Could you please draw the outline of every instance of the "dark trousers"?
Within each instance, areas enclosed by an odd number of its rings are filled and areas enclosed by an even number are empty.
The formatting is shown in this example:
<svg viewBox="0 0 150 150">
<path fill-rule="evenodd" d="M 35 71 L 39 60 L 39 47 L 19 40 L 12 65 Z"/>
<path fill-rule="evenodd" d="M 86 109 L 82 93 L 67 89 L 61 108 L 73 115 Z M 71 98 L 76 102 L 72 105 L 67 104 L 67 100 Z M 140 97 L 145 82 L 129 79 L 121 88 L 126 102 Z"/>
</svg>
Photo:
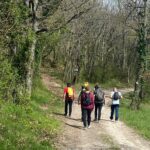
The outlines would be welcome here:
<svg viewBox="0 0 150 150">
<path fill-rule="evenodd" d="M 100 120 L 101 118 L 101 112 L 103 104 L 97 104 L 99 103 L 96 104 L 95 102 L 95 120 Z"/>
<path fill-rule="evenodd" d="M 71 100 L 65 100 L 65 116 L 67 116 L 68 112 L 68 105 L 69 107 L 69 116 L 71 116 L 72 112 L 72 105 L 73 101 Z"/>
<path fill-rule="evenodd" d="M 90 125 L 91 121 L 91 114 L 92 110 L 86 109 L 84 108 L 82 109 L 83 113 L 83 123 L 84 127 L 86 127 Z"/>
<path fill-rule="evenodd" d="M 117 104 L 115 105 L 111 105 L 111 114 L 110 118 L 112 121 L 114 114 L 115 111 L 115 120 L 117 121 L 119 117 L 119 105 Z"/>
</svg>

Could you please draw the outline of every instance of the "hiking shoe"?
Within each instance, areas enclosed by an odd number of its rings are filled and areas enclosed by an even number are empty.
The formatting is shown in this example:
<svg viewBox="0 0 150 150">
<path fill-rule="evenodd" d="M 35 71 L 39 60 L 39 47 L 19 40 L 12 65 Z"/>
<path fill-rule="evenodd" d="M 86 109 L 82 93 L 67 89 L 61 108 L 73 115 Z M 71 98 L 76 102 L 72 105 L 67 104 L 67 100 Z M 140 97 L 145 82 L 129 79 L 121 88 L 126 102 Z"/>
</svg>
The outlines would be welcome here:
<svg viewBox="0 0 150 150">
<path fill-rule="evenodd" d="M 113 118 L 110 118 L 111 121 L 113 121 Z"/>
<path fill-rule="evenodd" d="M 88 128 L 89 130 L 91 127 L 91 125 L 89 125 Z"/>
</svg>

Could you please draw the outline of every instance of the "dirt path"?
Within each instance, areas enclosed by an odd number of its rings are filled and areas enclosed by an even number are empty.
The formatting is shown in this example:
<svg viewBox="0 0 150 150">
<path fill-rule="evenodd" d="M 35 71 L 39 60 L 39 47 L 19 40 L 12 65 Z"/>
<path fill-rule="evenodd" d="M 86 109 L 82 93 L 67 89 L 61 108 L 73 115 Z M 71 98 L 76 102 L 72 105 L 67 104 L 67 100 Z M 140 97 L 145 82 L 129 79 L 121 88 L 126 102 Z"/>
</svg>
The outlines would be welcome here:
<svg viewBox="0 0 150 150">
<path fill-rule="evenodd" d="M 150 142 L 145 140 L 141 137 L 135 133 L 135 131 L 126 126 L 123 122 L 120 121 L 116 122 L 109 121 L 110 109 L 107 104 L 110 103 L 110 99 L 108 97 L 106 106 L 103 107 L 102 114 L 102 120 L 98 123 L 93 122 L 91 123 L 92 127 L 90 129 L 84 130 L 83 127 L 81 120 L 81 112 L 80 107 L 78 104 L 74 103 L 73 108 L 73 112 L 71 118 L 64 118 L 61 114 L 57 114 L 60 119 L 64 122 L 64 127 L 62 135 L 60 135 L 58 139 L 56 144 L 56 148 L 59 150 L 100 150 L 111 149 L 132 150 L 150 150 Z M 44 74 L 42 77 L 43 81 L 48 88 L 55 93 L 55 94 L 60 93 L 60 89 L 61 87 L 58 82 L 60 82 L 55 80 L 55 79 Z M 127 89 L 123 90 L 121 91 L 125 92 L 129 90 Z M 110 93 L 106 90 L 106 94 Z M 94 115 L 92 113 L 92 121 Z M 61 94 L 58 96 L 62 96 Z"/>
</svg>

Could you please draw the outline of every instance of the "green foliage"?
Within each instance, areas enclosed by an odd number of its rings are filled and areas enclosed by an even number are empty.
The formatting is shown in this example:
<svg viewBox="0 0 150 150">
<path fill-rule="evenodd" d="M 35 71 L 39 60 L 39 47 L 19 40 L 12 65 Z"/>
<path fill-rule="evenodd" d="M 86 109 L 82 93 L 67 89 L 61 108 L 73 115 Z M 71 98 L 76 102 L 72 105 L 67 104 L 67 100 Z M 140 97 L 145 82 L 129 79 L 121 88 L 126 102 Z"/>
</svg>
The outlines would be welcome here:
<svg viewBox="0 0 150 150">
<path fill-rule="evenodd" d="M 148 80 L 146 80 L 144 84 L 144 101 L 146 102 L 150 102 L 150 81 Z"/>
<path fill-rule="evenodd" d="M 59 111 L 58 112 L 62 110 L 62 105 L 60 101 L 60 100 L 53 95 L 42 85 L 40 81 L 37 80 L 36 82 L 38 86 L 37 88 L 35 85 L 32 97 L 32 101 L 27 105 L 15 105 L 12 103 L 0 103 L 0 113 L 1 117 L 0 126 L 0 134 L 1 132 L 0 141 L 0 148 L 4 150 L 11 149 L 11 150 L 30 149 L 38 149 L 42 150 L 53 149 L 53 139 L 56 135 L 60 128 L 60 122 L 54 118 L 52 111 L 53 112 L 59 109 Z"/>
<path fill-rule="evenodd" d="M 42 53 L 42 57 L 41 59 L 43 60 L 43 64 L 46 66 L 52 65 L 50 66 L 55 67 L 53 66 L 58 65 L 58 60 L 57 55 L 58 57 L 57 53 L 58 53 L 56 50 L 59 42 L 61 38 L 61 31 L 56 31 L 58 32 L 55 32 L 51 34 L 47 33 L 49 34 L 43 34 L 39 39 L 38 44 L 37 46 L 39 50 L 37 51 L 40 51 Z M 39 54 L 41 55 L 40 52 Z"/>
<path fill-rule="evenodd" d="M 105 88 L 109 88 L 107 89 L 115 87 L 120 88 L 125 88 L 131 86 L 129 84 L 122 82 L 116 79 L 110 79 L 112 80 L 108 80 L 104 83 L 102 83 L 102 86 Z"/>
<path fill-rule="evenodd" d="M 2 99 L 9 100 L 7 99 L 12 99 L 11 94 L 12 94 L 12 90 L 14 86 L 13 83 L 14 85 L 14 76 L 13 71 L 11 65 L 8 61 L 9 60 L 6 60 L 0 56 L 0 63 L 1 61 L 0 66 L 0 100 Z"/>
<path fill-rule="evenodd" d="M 23 102 L 24 104 L 25 99 L 29 99 L 26 96 L 25 90 L 26 70 L 26 62 L 28 61 L 29 55 L 29 49 L 33 40 L 35 35 L 34 34 L 30 26 L 27 25 L 27 18 L 29 18 L 28 13 L 29 15 L 29 11 L 28 9 L 21 0 L 18 1 L 4 0 L 0 4 L 1 11 L 0 14 L 0 18 L 1 22 L 0 25 L 1 29 L 0 42 L 0 61 L 2 61 L 2 64 L 0 64 L 1 71 L 0 71 L 2 76 L 0 79 L 0 89 L 2 89 L 0 94 L 0 98 L 3 97 L 3 99 L 12 100 L 15 102 Z"/>
<path fill-rule="evenodd" d="M 121 106 L 120 115 L 121 119 L 128 125 L 132 127 L 147 139 L 150 139 L 150 128 L 149 124 L 150 120 L 149 113 L 150 115 L 150 103 L 148 103 L 142 104 L 141 109 L 139 110 L 131 110 L 129 107 L 129 106 L 131 102 L 129 99 L 123 99 L 122 102 Z"/>
<path fill-rule="evenodd" d="M 56 11 L 59 6 L 61 2 L 61 0 L 50 0 L 52 1 L 46 0 L 48 4 L 49 2 L 50 4 L 49 5 L 44 7 L 43 10 L 43 16 L 48 16 L 53 15 L 55 11 Z M 45 3 L 46 3 L 46 2 L 45 1 Z"/>
<path fill-rule="evenodd" d="M 89 81 L 88 76 L 88 72 L 86 72 L 83 70 L 82 69 L 80 75 L 80 79 L 81 83 L 83 81 L 88 81 L 92 83 L 94 83 L 99 82 L 101 86 L 102 85 L 105 88 L 117 87 L 118 88 L 129 87 L 130 85 L 126 82 L 125 77 L 126 79 L 125 74 L 121 73 L 119 73 L 120 70 L 116 67 L 110 66 L 104 69 L 101 67 L 97 67 L 97 66 L 93 68 L 92 76 L 91 77 Z"/>
</svg>

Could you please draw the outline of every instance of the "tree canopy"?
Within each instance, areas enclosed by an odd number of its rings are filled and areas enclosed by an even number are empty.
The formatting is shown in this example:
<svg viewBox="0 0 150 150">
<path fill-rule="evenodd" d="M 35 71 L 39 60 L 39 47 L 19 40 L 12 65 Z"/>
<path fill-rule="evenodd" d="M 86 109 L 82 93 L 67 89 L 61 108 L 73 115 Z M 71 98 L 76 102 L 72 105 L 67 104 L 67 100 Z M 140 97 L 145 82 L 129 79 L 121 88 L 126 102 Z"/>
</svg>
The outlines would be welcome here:
<svg viewBox="0 0 150 150">
<path fill-rule="evenodd" d="M 109 81 L 129 83 L 130 84 L 135 85 L 135 94 L 132 104 L 137 108 L 139 107 L 139 103 L 147 93 L 145 89 L 149 80 L 150 61 L 149 56 L 149 23 L 150 15 L 149 11 L 150 5 L 148 0 L 117 0 L 112 3 L 110 1 L 88 0 L 21 0 L 14 1 L 8 0 L 2 0 L 0 3 L 1 12 L 0 13 L 0 67 L 0 99 L 9 100 L 19 103 L 20 102 L 25 102 L 30 99 L 32 88 L 33 77 L 39 75 L 41 67 L 58 68 L 62 70 L 62 79 L 65 81 L 71 81 L 77 78 L 77 82 L 85 80 L 92 82 L 96 82 L 105 83 Z"/>
</svg>

